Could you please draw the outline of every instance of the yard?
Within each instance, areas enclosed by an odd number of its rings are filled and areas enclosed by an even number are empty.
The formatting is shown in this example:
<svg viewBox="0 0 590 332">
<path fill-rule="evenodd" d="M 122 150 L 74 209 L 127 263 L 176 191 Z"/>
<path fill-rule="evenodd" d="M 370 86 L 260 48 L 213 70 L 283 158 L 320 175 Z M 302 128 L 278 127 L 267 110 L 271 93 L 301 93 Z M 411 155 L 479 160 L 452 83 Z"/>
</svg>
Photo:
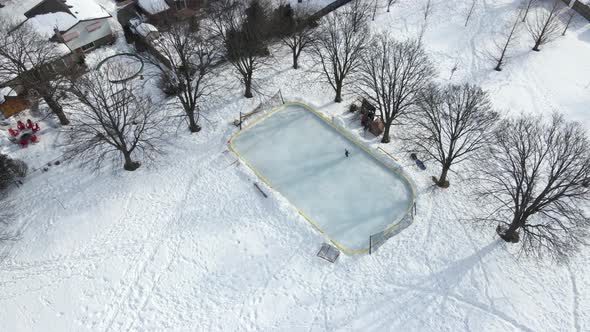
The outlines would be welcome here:
<svg viewBox="0 0 590 332">
<path fill-rule="evenodd" d="M 386 144 L 362 129 L 358 120 L 346 110 L 356 96 L 354 88 L 344 88 L 343 103 L 333 103 L 334 92 L 311 67 L 312 60 L 304 53 L 298 70 L 291 69 L 291 55 L 286 48 L 275 46 L 273 62 L 255 75 L 262 86 L 252 99 L 243 98 L 243 88 L 227 64 L 214 80 L 224 83 L 224 92 L 211 97 L 205 102 L 201 132 L 190 134 L 184 124 L 170 123 L 165 131 L 176 133 L 168 138 L 161 157 L 131 173 L 106 165 L 96 173 L 73 162 L 46 166 L 63 155 L 59 145 L 62 135 L 51 118 L 42 121 L 42 141 L 25 149 L 3 142 L 0 151 L 22 159 L 34 170 L 16 192 L 18 241 L 4 243 L 0 249 L 0 328 L 4 331 L 193 331 L 313 331 L 336 330 L 405 331 L 585 331 L 590 329 L 590 251 L 587 247 L 567 261 L 536 260 L 519 255 L 518 246 L 507 244 L 496 236 L 493 227 L 482 227 L 472 221 L 482 204 L 472 193 L 477 184 L 461 166 L 450 175 L 453 184 L 447 189 L 434 188 L 430 177 L 438 171 L 435 164 L 427 163 L 427 171 L 420 171 L 399 144 L 397 127 L 392 128 L 392 143 Z M 372 149 L 380 147 L 399 159 L 399 163 L 416 188 L 417 213 L 413 224 L 382 245 L 376 254 L 342 255 L 334 265 L 315 257 L 321 244 L 330 240 L 307 223 L 288 194 L 261 184 L 270 197 L 262 197 L 253 184 L 261 182 L 254 172 L 231 151 L 228 141 L 239 130 L 231 123 L 242 113 L 250 112 L 280 89 L 286 101 L 304 102 L 345 130 L 348 135 Z M 532 45 L 526 30 L 520 31 L 514 54 L 501 72 L 494 71 L 486 50 L 492 45 L 499 26 L 512 22 L 518 0 L 478 1 L 467 28 L 463 24 L 472 4 L 467 0 L 434 0 L 423 42 L 437 69 L 437 82 L 448 83 L 472 82 L 487 90 L 496 109 L 504 115 L 549 114 L 556 110 L 590 128 L 590 63 L 580 59 L 590 59 L 590 25 L 579 16 L 566 34 L 537 52 L 530 51 Z M 426 0 L 402 0 L 388 13 L 381 10 L 370 24 L 373 30 L 384 31 L 401 39 L 419 35 Z M 112 54 L 134 52 L 120 32 L 116 43 L 89 54 L 86 61 L 91 65 Z M 156 100 L 166 98 L 148 74 L 156 69 L 146 63 L 144 91 Z M 316 148 L 329 146 L 320 140 Z M 362 151 L 350 149 L 354 157 Z"/>
</svg>

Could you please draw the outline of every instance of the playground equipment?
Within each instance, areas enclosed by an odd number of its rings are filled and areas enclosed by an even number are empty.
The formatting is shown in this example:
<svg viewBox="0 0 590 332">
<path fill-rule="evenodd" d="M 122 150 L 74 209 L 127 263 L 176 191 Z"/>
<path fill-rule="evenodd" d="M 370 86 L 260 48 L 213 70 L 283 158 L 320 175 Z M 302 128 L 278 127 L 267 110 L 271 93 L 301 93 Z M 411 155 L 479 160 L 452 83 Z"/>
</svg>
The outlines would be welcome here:
<svg viewBox="0 0 590 332">
<path fill-rule="evenodd" d="M 25 124 L 20 119 L 17 123 L 17 129 L 9 128 L 10 140 L 16 144 L 20 144 L 23 148 L 28 146 L 31 143 L 38 143 L 40 138 L 36 135 L 40 130 L 39 124 L 27 119 Z"/>
<path fill-rule="evenodd" d="M 122 83 L 130 80 L 135 78 L 142 72 L 144 67 L 144 63 L 142 59 L 137 55 L 132 53 L 119 53 L 108 57 L 104 59 L 98 64 L 96 69 L 100 71 L 103 66 L 105 66 L 105 68 L 108 80 L 112 83 Z M 128 76 L 123 77 L 121 72 L 117 71 L 117 67 L 112 67 L 108 65 L 111 63 L 115 63 L 117 61 L 125 66 L 125 68 L 134 69 L 129 72 L 125 72 Z"/>
</svg>

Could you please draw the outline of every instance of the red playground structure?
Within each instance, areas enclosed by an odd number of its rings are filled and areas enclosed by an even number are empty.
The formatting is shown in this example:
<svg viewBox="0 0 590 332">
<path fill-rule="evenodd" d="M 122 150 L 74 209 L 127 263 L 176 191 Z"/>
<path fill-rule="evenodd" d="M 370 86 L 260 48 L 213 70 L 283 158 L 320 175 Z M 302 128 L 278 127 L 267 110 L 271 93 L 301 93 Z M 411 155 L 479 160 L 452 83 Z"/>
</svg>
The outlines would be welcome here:
<svg viewBox="0 0 590 332">
<path fill-rule="evenodd" d="M 17 123 L 17 129 L 9 128 L 9 132 L 11 139 L 14 143 L 20 144 L 23 148 L 28 146 L 30 142 L 31 143 L 35 143 L 39 142 L 39 138 L 36 134 L 40 129 L 38 123 L 34 123 L 28 118 L 24 124 L 20 119 Z"/>
</svg>

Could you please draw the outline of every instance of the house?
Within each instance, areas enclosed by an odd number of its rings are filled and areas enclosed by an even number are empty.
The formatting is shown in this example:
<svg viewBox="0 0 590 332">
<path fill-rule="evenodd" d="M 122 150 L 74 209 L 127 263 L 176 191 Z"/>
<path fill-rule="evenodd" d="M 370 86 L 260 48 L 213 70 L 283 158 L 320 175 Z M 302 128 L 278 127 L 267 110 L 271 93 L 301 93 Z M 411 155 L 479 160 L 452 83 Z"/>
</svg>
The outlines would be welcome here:
<svg viewBox="0 0 590 332">
<path fill-rule="evenodd" d="M 11 7 L 9 3 L 5 8 L 14 12 L 17 18 L 31 23 L 38 31 L 51 36 L 57 42 L 65 44 L 71 53 L 82 54 L 100 46 L 114 41 L 114 35 L 109 22 L 111 15 L 103 8 L 92 0 L 19 0 L 17 5 Z"/>
<path fill-rule="evenodd" d="M 139 11 L 146 19 L 149 23 L 161 26 L 167 25 L 175 21 L 184 19 L 193 16 L 198 9 L 203 8 L 208 4 L 208 0 L 136 0 L 136 5 Z"/>
<path fill-rule="evenodd" d="M 43 68 L 29 68 L 32 69 L 39 69 L 49 74 L 71 68 L 83 60 L 84 54 L 97 47 L 114 41 L 114 37 L 109 20 L 112 16 L 93 0 L 0 0 L 3 6 L 0 10 L 0 17 L 8 17 L 18 24 L 27 24 L 49 40 L 55 43 L 55 51 L 62 57 Z M 20 94 L 25 92 L 17 77 L 4 77 L 4 81 L 0 83 L 0 87 L 11 86 Z"/>
<path fill-rule="evenodd" d="M 174 11 L 168 4 L 165 0 L 137 0 L 137 3 L 136 3 L 140 13 L 144 15 L 150 23 L 158 25 L 164 25 L 168 23 L 168 21 L 172 19 Z"/>
</svg>

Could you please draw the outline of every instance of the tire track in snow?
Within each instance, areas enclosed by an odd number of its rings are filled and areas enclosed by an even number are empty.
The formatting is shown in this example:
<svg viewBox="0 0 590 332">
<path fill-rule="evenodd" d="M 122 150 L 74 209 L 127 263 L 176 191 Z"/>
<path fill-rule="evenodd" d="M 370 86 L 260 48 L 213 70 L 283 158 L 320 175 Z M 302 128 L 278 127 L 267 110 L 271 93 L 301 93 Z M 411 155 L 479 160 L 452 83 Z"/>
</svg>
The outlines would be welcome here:
<svg viewBox="0 0 590 332">
<path fill-rule="evenodd" d="M 570 278 L 572 286 L 573 302 L 572 314 L 573 318 L 573 324 L 576 331 L 579 332 L 581 331 L 580 321 L 579 314 L 579 292 L 574 274 L 570 262 L 566 263 Z"/>
</svg>

